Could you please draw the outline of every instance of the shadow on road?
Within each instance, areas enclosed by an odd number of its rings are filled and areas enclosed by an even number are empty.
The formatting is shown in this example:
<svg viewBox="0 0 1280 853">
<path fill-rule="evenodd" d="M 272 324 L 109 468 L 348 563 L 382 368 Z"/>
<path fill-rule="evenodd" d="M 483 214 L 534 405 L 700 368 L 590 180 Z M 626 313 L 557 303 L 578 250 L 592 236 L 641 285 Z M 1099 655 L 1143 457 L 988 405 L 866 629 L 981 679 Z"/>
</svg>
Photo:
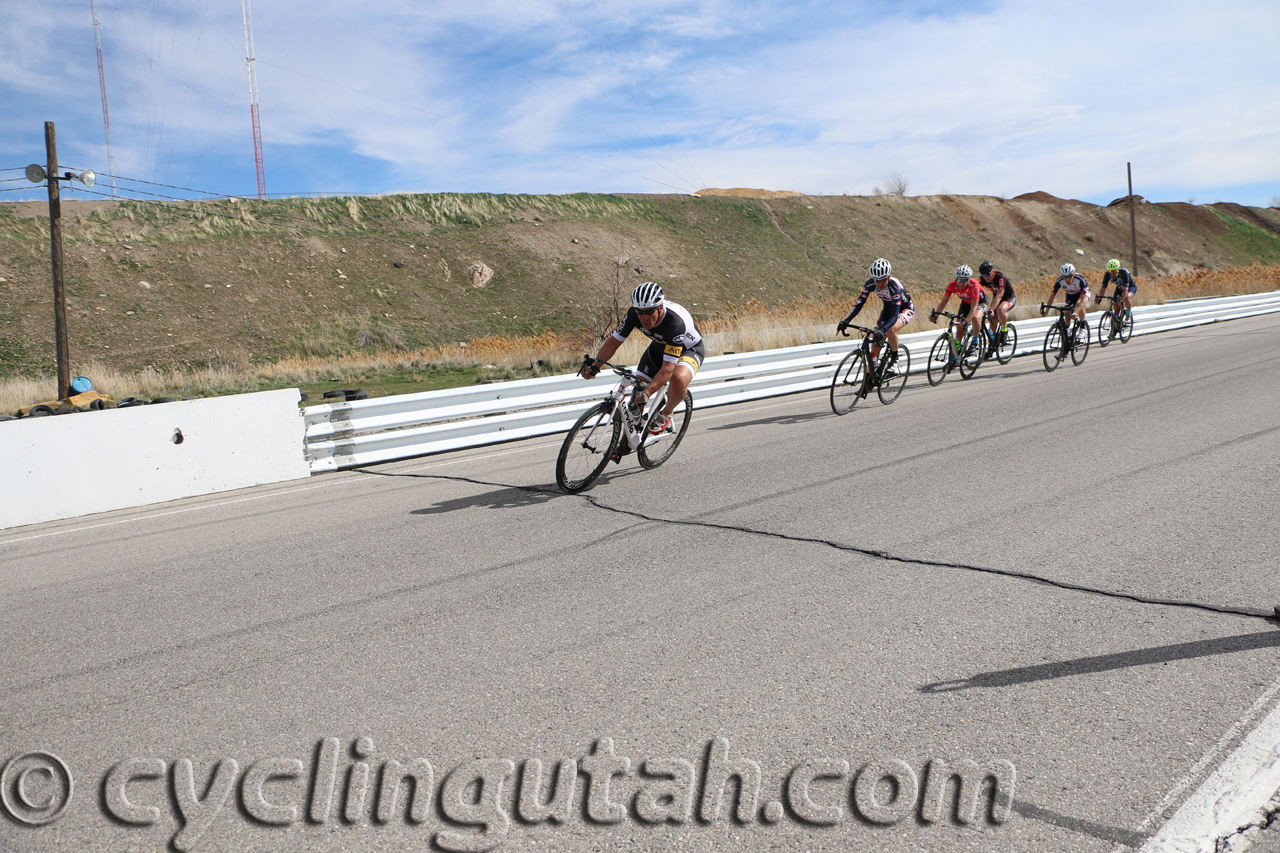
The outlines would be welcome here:
<svg viewBox="0 0 1280 853">
<path fill-rule="evenodd" d="M 941 693 L 967 689 L 1003 687 L 1132 667 L 1252 650 L 1280 647 L 1280 631 L 1271 631 L 1156 647 L 1032 666 L 976 674 L 968 678 L 932 683 L 918 689 L 923 693 Z"/>
</svg>

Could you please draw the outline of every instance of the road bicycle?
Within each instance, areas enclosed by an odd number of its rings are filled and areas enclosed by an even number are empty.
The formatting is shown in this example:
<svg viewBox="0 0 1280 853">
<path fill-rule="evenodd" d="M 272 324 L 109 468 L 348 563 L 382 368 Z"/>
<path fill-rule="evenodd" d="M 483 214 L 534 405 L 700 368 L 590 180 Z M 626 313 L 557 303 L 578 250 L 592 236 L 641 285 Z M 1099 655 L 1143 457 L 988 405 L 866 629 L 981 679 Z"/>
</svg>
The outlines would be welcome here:
<svg viewBox="0 0 1280 853">
<path fill-rule="evenodd" d="M 937 315 L 949 318 L 947 327 L 931 348 L 927 369 L 927 375 L 930 385 L 937 386 L 957 366 L 963 379 L 970 379 L 983 359 L 984 353 L 983 338 L 974 336 L 966 321 L 963 336 L 957 341 L 954 333 L 955 327 L 954 322 L 962 322 L 966 320 L 962 315 L 939 311 Z"/>
<path fill-rule="evenodd" d="M 1075 311 L 1073 306 L 1048 305 L 1041 303 L 1041 310 L 1051 309 L 1059 312 L 1059 317 L 1050 325 L 1044 341 L 1043 358 L 1046 371 L 1051 372 L 1069 355 L 1074 365 L 1081 365 L 1086 358 L 1090 342 L 1090 330 L 1087 322 L 1076 318 L 1069 329 L 1066 320 L 1066 315 Z"/>
<path fill-rule="evenodd" d="M 684 399 L 671 414 L 669 423 L 655 434 L 649 430 L 660 417 L 667 398 L 666 384 L 649 399 L 647 410 L 638 404 L 637 395 L 646 383 L 629 368 L 601 362 L 623 379 L 605 398 L 582 414 L 566 436 L 559 452 L 556 468 L 557 485 L 567 493 L 580 492 L 597 479 L 610 461 L 620 462 L 622 457 L 634 451 L 641 465 L 648 470 L 660 466 L 671 457 L 687 431 L 693 409 L 693 397 L 687 390 Z M 596 364 L 590 356 L 584 356 L 584 366 Z"/>
<path fill-rule="evenodd" d="M 1017 346 L 1017 330 L 1012 322 L 1006 322 L 1004 330 L 994 328 L 998 322 L 993 308 L 988 315 L 991 319 L 991 324 L 984 324 L 984 347 L 987 358 L 993 357 L 1002 365 L 1007 365 L 1015 354 Z"/>
<path fill-rule="evenodd" d="M 1115 294 L 1099 296 L 1099 300 L 1104 299 L 1111 300 L 1111 306 L 1102 313 L 1097 322 L 1097 334 L 1099 346 L 1106 347 L 1113 339 L 1118 338 L 1123 343 L 1127 343 L 1133 333 L 1133 320 L 1131 312 L 1123 307 L 1124 292 Z"/>
<path fill-rule="evenodd" d="M 884 334 L 877 329 L 852 325 L 848 326 L 864 333 L 860 344 L 841 361 L 833 378 L 830 393 L 831 408 L 836 415 L 848 414 L 860 399 L 866 399 L 874 388 L 883 404 L 891 404 L 898 397 L 905 386 L 910 368 L 910 354 L 906 346 L 900 344 L 897 350 L 897 359 L 891 363 L 890 356 L 891 350 L 884 341 Z M 871 354 L 873 343 L 881 343 L 881 353 L 877 358 Z M 848 337 L 848 332 L 842 329 L 841 334 Z"/>
</svg>

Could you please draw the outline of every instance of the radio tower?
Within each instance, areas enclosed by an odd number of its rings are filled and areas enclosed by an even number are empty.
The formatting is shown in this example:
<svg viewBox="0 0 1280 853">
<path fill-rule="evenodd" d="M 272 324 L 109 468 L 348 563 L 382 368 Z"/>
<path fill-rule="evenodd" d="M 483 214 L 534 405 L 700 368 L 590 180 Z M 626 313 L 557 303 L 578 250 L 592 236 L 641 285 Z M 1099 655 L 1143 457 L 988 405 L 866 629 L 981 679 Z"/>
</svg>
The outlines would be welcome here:
<svg viewBox="0 0 1280 853">
<path fill-rule="evenodd" d="M 257 87 L 250 7 L 249 0 L 242 0 L 245 35 L 252 124 L 258 196 L 259 200 L 265 198 L 265 182 L 259 114 L 258 92 Z"/>
<path fill-rule="evenodd" d="M 101 95 L 104 118 L 104 123 L 109 164 L 109 172 L 111 179 L 113 197 L 117 195 L 114 168 L 113 151 L 111 141 L 108 105 L 100 32 L 100 26 L 96 11 L 96 0 L 91 0 L 91 6 L 97 51 L 97 56 L 100 79 Z"/>
</svg>

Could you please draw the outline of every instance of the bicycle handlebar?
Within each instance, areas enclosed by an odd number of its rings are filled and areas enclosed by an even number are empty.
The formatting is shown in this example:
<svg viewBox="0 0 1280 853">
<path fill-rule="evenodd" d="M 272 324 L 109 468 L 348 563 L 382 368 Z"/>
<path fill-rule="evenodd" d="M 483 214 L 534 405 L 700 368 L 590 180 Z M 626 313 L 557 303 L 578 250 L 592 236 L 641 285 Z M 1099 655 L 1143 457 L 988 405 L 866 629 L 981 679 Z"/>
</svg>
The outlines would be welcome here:
<svg viewBox="0 0 1280 853">
<path fill-rule="evenodd" d="M 607 361 L 599 360 L 599 365 L 612 369 L 617 375 L 635 378 L 634 372 L 627 367 L 616 365 Z M 589 355 L 584 355 L 583 367 L 595 367 L 597 363 L 597 359 Z"/>
<path fill-rule="evenodd" d="M 883 333 L 879 330 L 875 328 L 864 327 L 854 324 L 848 324 L 846 328 L 852 328 L 860 331 L 867 335 L 883 337 Z M 840 333 L 846 337 L 850 337 L 848 331 L 841 328 Z"/>
</svg>

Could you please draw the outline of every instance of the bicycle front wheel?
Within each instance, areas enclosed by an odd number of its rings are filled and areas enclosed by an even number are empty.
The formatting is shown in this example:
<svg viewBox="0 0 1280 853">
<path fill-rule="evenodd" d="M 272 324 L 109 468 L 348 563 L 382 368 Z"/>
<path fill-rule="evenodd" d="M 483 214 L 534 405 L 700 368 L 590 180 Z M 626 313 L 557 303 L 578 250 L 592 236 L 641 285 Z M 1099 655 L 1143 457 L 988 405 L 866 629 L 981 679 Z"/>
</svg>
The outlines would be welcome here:
<svg viewBox="0 0 1280 853">
<path fill-rule="evenodd" d="M 644 442 L 637 454 L 640 464 L 645 468 L 650 469 L 658 467 L 670 458 L 682 440 L 690 422 L 693 410 L 693 401 L 691 393 L 687 391 L 684 399 L 670 415 L 671 425 L 658 434 L 646 433 Z M 645 427 L 651 427 L 653 422 L 662 416 L 661 409 L 656 407 Z"/>
<path fill-rule="evenodd" d="M 962 353 L 959 365 L 959 371 L 962 378 L 968 380 L 973 376 L 983 359 L 984 354 L 983 341 L 981 337 L 970 335 L 962 343 Z"/>
<path fill-rule="evenodd" d="M 1126 314 L 1121 322 L 1118 334 L 1120 339 L 1121 343 L 1127 343 L 1131 337 L 1133 332 L 1133 319 L 1132 314 Z"/>
<path fill-rule="evenodd" d="M 855 406 L 861 395 L 866 374 L 866 364 L 861 350 L 854 350 L 847 355 L 839 365 L 833 378 L 830 394 L 831 407 L 836 415 L 846 415 Z"/>
<path fill-rule="evenodd" d="M 885 368 L 886 373 L 877 389 L 878 396 L 883 404 L 887 405 L 893 403 L 901 393 L 907 381 L 910 368 L 910 356 L 908 348 L 904 345 L 900 344 L 897 350 L 898 357 L 896 362 Z"/>
<path fill-rule="evenodd" d="M 557 485 L 566 493 L 576 493 L 586 488 L 599 476 L 610 460 L 621 434 L 621 424 L 614 416 L 614 403 L 602 402 L 583 413 L 565 438 L 559 453 L 556 469 Z"/>
<path fill-rule="evenodd" d="M 1005 331 L 996 333 L 999 335 L 1003 335 L 1003 339 L 998 338 L 999 342 L 996 347 L 996 359 L 1002 365 L 1007 365 L 1011 360 L 1016 351 L 1017 343 L 1017 331 L 1013 323 L 1008 323 Z"/>
<path fill-rule="evenodd" d="M 949 334 L 943 333 L 935 342 L 931 349 L 927 369 L 927 378 L 931 386 L 937 386 L 945 377 L 950 368 L 950 363 L 952 355 L 952 349 L 951 338 Z"/>
<path fill-rule="evenodd" d="M 1100 347 L 1106 347 L 1116 335 L 1116 326 L 1113 312 L 1109 309 L 1098 319 L 1097 334 L 1097 342 Z"/>
<path fill-rule="evenodd" d="M 1074 337 L 1071 348 L 1071 357 L 1073 364 L 1078 366 L 1084 362 L 1090 346 L 1090 328 L 1087 321 L 1078 321 L 1075 331 Z"/>
<path fill-rule="evenodd" d="M 1043 353 L 1044 364 L 1046 371 L 1051 372 L 1056 369 L 1066 354 L 1064 347 L 1065 342 L 1062 324 L 1056 321 L 1049 329 L 1045 337 Z"/>
</svg>

